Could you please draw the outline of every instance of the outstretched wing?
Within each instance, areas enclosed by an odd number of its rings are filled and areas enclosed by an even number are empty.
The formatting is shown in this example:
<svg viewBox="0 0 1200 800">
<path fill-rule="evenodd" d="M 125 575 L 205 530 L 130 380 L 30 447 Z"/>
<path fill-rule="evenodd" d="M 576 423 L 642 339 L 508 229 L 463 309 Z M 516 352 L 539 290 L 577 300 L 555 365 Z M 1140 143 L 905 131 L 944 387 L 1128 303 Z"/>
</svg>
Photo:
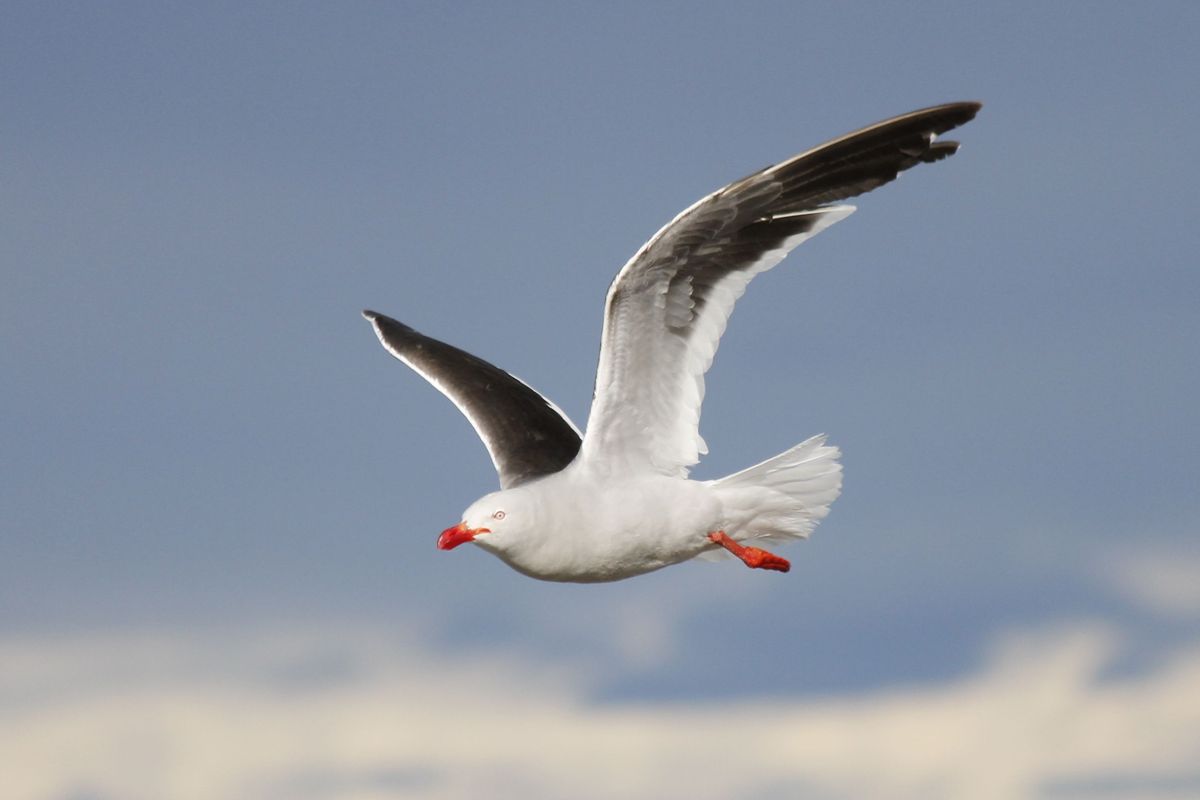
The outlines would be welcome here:
<svg viewBox="0 0 1200 800">
<path fill-rule="evenodd" d="M 644 470 L 683 477 L 706 449 L 698 430 L 704 380 L 733 307 L 753 276 L 778 264 L 792 248 L 853 212 L 853 206 L 831 204 L 867 192 L 896 178 L 899 173 L 917 164 L 939 160 L 955 153 L 958 143 L 934 141 L 937 135 L 970 121 L 981 107 L 978 103 L 960 102 L 914 111 L 853 132 L 735 182 L 695 203 L 654 235 L 621 270 L 608 291 L 596 388 L 581 457 L 588 462 L 611 469 Z"/>
<path fill-rule="evenodd" d="M 559 471 L 575 458 L 581 443 L 579 431 L 555 405 L 519 379 L 489 363 L 460 349 L 426 336 L 387 316 L 368 310 L 362 314 L 372 325 L 383 346 L 393 355 L 417 372 L 452 401 L 467 418 L 486 446 L 499 476 L 501 487 L 507 489 L 538 477 Z"/>
</svg>

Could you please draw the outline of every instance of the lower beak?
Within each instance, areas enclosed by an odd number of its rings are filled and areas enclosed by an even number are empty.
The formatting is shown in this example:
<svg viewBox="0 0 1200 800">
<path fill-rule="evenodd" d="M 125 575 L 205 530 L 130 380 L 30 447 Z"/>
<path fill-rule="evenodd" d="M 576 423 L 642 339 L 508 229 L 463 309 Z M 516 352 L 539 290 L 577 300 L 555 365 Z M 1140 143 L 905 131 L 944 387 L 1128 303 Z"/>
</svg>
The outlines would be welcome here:
<svg viewBox="0 0 1200 800">
<path fill-rule="evenodd" d="M 474 529 L 468 528 L 464 521 L 443 531 L 437 540 L 437 548 L 443 550 L 450 550 L 460 545 L 474 540 L 478 534 L 490 532 L 487 528 Z"/>
</svg>

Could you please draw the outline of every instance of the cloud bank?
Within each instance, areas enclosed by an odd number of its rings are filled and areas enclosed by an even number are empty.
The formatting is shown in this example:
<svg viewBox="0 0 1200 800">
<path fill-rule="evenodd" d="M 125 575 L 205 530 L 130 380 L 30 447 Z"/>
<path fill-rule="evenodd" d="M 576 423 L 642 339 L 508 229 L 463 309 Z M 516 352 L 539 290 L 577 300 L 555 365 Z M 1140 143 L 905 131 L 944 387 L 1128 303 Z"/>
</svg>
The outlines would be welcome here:
<svg viewBox="0 0 1200 800">
<path fill-rule="evenodd" d="M 1104 677 L 1121 644 L 1113 628 L 1084 623 L 1047 630 L 1017 632 L 998 637 L 975 671 L 951 682 L 825 697 L 777 697 L 701 703 L 598 703 L 589 699 L 594 680 L 585 671 L 505 652 L 448 653 L 426 644 L 416 634 L 377 630 L 256 634 L 216 632 L 187 636 L 113 635 L 62 639 L 10 638 L 0 644 L 0 763 L 8 797 L 47 800 L 419 798 L 846 798 L 1195 797 L 1200 785 L 1200 647 L 1179 649 L 1142 674 Z"/>
</svg>

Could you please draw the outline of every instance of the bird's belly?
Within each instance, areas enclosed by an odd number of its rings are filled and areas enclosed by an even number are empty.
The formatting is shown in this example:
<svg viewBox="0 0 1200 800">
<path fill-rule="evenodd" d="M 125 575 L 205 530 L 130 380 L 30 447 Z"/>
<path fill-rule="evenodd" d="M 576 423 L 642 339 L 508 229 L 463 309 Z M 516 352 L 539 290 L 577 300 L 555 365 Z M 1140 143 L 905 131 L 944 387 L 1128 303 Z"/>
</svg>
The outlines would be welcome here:
<svg viewBox="0 0 1200 800">
<path fill-rule="evenodd" d="M 551 527 L 530 547 L 515 548 L 501 556 L 510 566 L 527 575 L 545 580 L 575 582 L 598 582 L 613 581 L 649 572 L 693 558 L 711 545 L 706 535 L 720 525 L 720 504 L 707 486 L 697 482 L 664 478 L 660 481 L 627 486 L 616 485 L 577 498 L 564 517 L 548 521 Z"/>
</svg>

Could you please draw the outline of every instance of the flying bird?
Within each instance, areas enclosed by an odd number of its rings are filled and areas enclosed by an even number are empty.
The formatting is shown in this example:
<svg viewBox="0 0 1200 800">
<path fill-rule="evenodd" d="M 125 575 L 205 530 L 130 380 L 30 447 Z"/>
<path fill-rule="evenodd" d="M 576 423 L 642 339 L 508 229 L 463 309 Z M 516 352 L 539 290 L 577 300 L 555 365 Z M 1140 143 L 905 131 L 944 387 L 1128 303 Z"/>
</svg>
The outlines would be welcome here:
<svg viewBox="0 0 1200 800">
<path fill-rule="evenodd" d="M 752 568 L 788 572 L 790 562 L 764 548 L 809 535 L 841 491 L 840 451 L 817 435 L 759 464 L 717 480 L 691 481 L 687 472 L 707 450 L 698 428 L 705 378 L 733 307 L 753 277 L 777 265 L 792 249 L 856 210 L 840 202 L 877 188 L 917 164 L 939 161 L 955 153 L 959 144 L 936 137 L 971 120 L 982 106 L 974 102 L 956 102 L 915 111 L 855 131 L 738 180 L 694 203 L 657 232 L 620 270 L 607 293 L 598 369 L 586 433 L 582 433 L 559 408 L 520 379 L 483 360 L 374 311 L 363 311 L 384 347 L 454 402 L 480 435 L 496 467 L 501 488 L 469 505 L 459 523 L 441 532 L 436 545 L 446 551 L 471 541 L 523 574 L 549 581 L 600 582 L 624 579 L 698 557 L 733 555 Z"/>
</svg>

